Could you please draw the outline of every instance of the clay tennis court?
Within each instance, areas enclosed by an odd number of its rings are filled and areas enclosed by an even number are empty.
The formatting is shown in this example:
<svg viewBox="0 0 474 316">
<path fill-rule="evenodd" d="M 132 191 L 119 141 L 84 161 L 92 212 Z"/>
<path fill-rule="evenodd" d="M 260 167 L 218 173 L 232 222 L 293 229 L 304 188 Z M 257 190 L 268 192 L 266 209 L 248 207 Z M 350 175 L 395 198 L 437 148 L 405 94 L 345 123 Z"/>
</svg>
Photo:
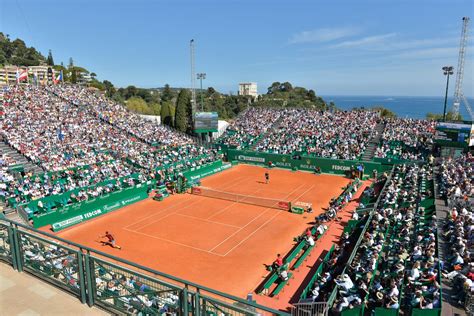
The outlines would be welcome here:
<svg viewBox="0 0 474 316">
<path fill-rule="evenodd" d="M 339 176 L 314 174 L 276 169 L 269 170 L 271 183 L 265 184 L 264 174 L 267 169 L 255 166 L 239 165 L 203 180 L 200 185 L 222 191 L 283 200 L 309 202 L 313 204 L 314 213 L 300 215 L 280 210 L 190 194 L 178 194 L 171 196 L 160 202 L 155 201 L 150 198 L 95 219 L 78 225 L 58 233 L 59 236 L 190 281 L 241 297 L 253 291 L 262 281 L 262 276 L 267 274 L 264 264 L 270 264 L 275 258 L 277 253 L 286 254 L 293 246 L 293 237 L 302 233 L 322 210 L 327 207 L 330 199 L 339 195 L 350 180 Z M 114 249 L 100 244 L 96 238 L 106 230 L 112 232 L 122 250 Z"/>
</svg>

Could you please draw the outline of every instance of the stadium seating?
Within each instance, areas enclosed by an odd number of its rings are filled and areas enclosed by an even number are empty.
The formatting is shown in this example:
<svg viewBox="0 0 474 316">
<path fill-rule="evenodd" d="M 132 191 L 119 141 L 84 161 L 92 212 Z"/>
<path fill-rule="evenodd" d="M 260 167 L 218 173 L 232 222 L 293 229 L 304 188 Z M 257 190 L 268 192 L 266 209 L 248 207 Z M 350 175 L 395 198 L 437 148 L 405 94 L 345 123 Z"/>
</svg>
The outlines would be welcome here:
<svg viewBox="0 0 474 316">
<path fill-rule="evenodd" d="M 385 120 L 385 128 L 381 137 L 382 142 L 376 150 L 375 157 L 380 158 L 385 158 L 402 161 L 403 160 L 426 160 L 430 151 L 429 147 L 433 144 L 433 140 L 435 132 L 435 121 L 395 118 Z"/>
<path fill-rule="evenodd" d="M 34 174 L 9 171 L 2 167 L 0 193 L 0 197 L 10 207 L 23 209 L 23 214 L 30 220 L 32 216 L 53 211 L 70 204 L 79 203 L 90 198 L 109 193 L 114 190 L 147 183 L 161 183 L 174 182 L 188 170 L 220 160 L 221 155 L 216 149 L 207 149 L 194 143 L 192 139 L 185 135 L 145 120 L 121 106 L 83 87 L 72 85 L 40 87 L 18 85 L 7 87 L 3 104 L 1 136 L 5 142 L 29 159 L 33 163 L 43 168 L 46 172 Z M 7 157 L 2 157 L 2 165 L 7 164 Z"/>
<path fill-rule="evenodd" d="M 439 286 L 440 282 L 439 263 L 436 256 L 437 242 L 437 227 L 434 215 L 433 182 L 431 170 L 426 166 L 402 165 L 395 168 L 395 172 L 387 184 L 374 213 L 362 233 L 363 237 L 360 244 L 355 248 L 344 277 L 338 281 L 338 286 L 333 296 L 335 300 L 334 309 L 344 315 L 363 315 L 365 310 L 374 311 L 376 315 L 391 315 L 401 310 L 415 311 L 421 315 L 421 309 L 439 311 L 441 304 Z"/>
<path fill-rule="evenodd" d="M 444 241 L 444 250 L 445 261 L 443 267 L 443 277 L 451 285 L 453 292 L 457 294 L 453 299 L 458 304 L 464 307 L 472 313 L 474 310 L 474 266 L 472 254 L 472 246 L 474 218 L 473 196 L 474 160 L 471 154 L 465 154 L 455 159 L 445 159 L 438 165 L 438 188 L 440 196 L 446 200 L 449 212 L 445 219 L 445 223 L 442 228 L 443 232 L 439 237 Z"/>
</svg>

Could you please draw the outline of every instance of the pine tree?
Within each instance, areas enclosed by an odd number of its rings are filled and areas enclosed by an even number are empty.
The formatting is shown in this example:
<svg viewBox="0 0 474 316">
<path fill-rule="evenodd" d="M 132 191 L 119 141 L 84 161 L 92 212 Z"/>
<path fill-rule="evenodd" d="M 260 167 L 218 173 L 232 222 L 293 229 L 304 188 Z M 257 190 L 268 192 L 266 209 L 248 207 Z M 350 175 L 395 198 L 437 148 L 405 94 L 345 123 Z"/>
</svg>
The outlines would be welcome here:
<svg viewBox="0 0 474 316">
<path fill-rule="evenodd" d="M 161 94 L 161 100 L 164 102 L 172 100 L 173 96 L 173 93 L 171 89 L 170 88 L 169 84 L 165 84 L 164 88 Z"/>
<path fill-rule="evenodd" d="M 47 65 L 50 66 L 54 66 L 54 62 L 51 49 L 50 49 L 48 54 L 47 61 Z"/>
<path fill-rule="evenodd" d="M 72 57 L 69 58 L 69 63 L 68 68 L 70 68 L 74 67 L 74 63 Z"/>
<path fill-rule="evenodd" d="M 189 129 L 189 104 L 191 103 L 189 91 L 186 89 L 182 89 L 179 93 L 176 104 L 175 117 L 175 128 L 180 131 L 185 132 Z"/>
<path fill-rule="evenodd" d="M 71 83 L 75 83 L 73 84 L 77 83 L 77 75 L 76 70 L 72 68 L 71 71 Z"/>
<path fill-rule="evenodd" d="M 171 111 L 171 104 L 168 102 L 164 102 L 161 107 L 161 113 L 160 111 L 161 121 L 163 125 L 173 126 L 173 119 Z"/>
<path fill-rule="evenodd" d="M 191 135 L 194 131 L 193 116 L 193 111 L 191 99 L 190 97 L 186 105 L 187 126 L 186 132 Z"/>
</svg>

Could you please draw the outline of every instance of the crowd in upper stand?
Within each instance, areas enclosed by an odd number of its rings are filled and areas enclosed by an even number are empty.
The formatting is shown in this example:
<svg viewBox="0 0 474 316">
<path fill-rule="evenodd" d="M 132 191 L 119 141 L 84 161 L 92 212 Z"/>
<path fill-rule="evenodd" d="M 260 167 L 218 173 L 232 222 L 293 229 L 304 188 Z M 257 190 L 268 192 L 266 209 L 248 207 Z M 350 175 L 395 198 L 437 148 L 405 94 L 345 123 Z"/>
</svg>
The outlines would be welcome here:
<svg viewBox="0 0 474 316">
<path fill-rule="evenodd" d="M 453 298 L 460 304 L 464 305 L 467 296 L 474 296 L 474 263 L 473 259 L 474 255 L 473 249 L 474 245 L 474 209 L 473 205 L 474 157 L 469 154 L 453 159 L 448 159 L 441 162 L 439 166 L 439 188 L 441 196 L 447 200 L 450 211 L 447 217 L 442 238 L 446 241 L 447 245 L 446 249 L 447 255 L 446 261 L 444 265 L 444 276 L 451 281 L 456 294 Z"/>
<path fill-rule="evenodd" d="M 284 112 L 284 110 L 264 108 L 249 108 L 245 113 L 240 115 L 239 118 L 228 127 L 227 131 L 218 141 L 223 144 L 241 149 L 250 148 L 261 135 L 268 131 Z"/>
<path fill-rule="evenodd" d="M 120 129 L 129 133 L 150 144 L 157 143 L 164 145 L 180 146 L 181 145 L 192 144 L 192 139 L 186 135 L 172 131 L 163 125 L 159 125 L 153 122 L 143 119 L 141 116 L 130 111 L 121 105 L 97 93 L 94 93 L 84 87 L 71 85 L 57 85 L 48 87 L 48 90 L 63 99 L 75 104 L 87 106 L 89 110 L 101 119 Z"/>
<path fill-rule="evenodd" d="M 366 111 L 339 111 L 332 113 L 328 111 L 323 112 L 305 109 L 288 109 L 281 115 L 281 119 L 273 132 L 259 142 L 256 148 L 259 151 L 283 154 L 291 154 L 298 153 L 323 157 L 339 159 L 357 159 L 364 150 L 375 127 L 378 115 L 374 112 Z"/>
<path fill-rule="evenodd" d="M 420 160 L 425 158 L 427 147 L 433 143 L 434 123 L 429 121 L 408 119 L 380 119 L 378 112 L 358 110 L 348 111 L 319 111 L 308 109 L 283 109 L 251 108 L 232 123 L 227 132 L 216 142 L 239 149 L 254 149 L 258 151 L 279 154 L 290 154 L 309 155 L 328 158 L 353 160 L 359 159 L 366 149 L 369 142 L 376 134 L 375 129 L 378 122 L 387 124 L 381 136 L 382 142 L 376 151 L 375 156 L 381 158 L 391 157 L 399 159 Z"/>
<path fill-rule="evenodd" d="M 210 150 L 193 143 L 190 138 L 180 133 L 164 128 L 127 111 L 123 108 L 98 95 L 94 92 L 81 87 L 61 85 L 47 88 L 21 85 L 23 86 L 11 86 L 5 93 L 0 123 L 2 127 L 1 136 L 5 142 L 48 172 L 66 171 L 78 167 L 93 166 L 80 171 L 74 171 L 74 176 L 61 185 L 50 181 L 31 181 L 27 176 L 23 179 L 13 180 L 6 170 L 2 171 L 2 179 L 0 195 L 4 198 L 18 196 L 17 200 L 22 203 L 25 199 L 19 196 L 25 195 L 30 199 L 61 193 L 84 184 L 92 185 L 108 177 L 113 178 L 129 175 L 141 168 L 146 177 L 161 168 L 161 176 L 172 180 L 179 172 L 217 160 L 220 156 L 217 150 Z M 5 165 L 12 159 L 2 155 L 1 164 Z M 102 112 L 108 105 L 114 107 L 112 111 Z M 123 120 L 125 115 L 130 115 L 130 120 Z M 106 162 L 114 160 L 112 164 Z"/>
<path fill-rule="evenodd" d="M 428 147 L 433 144 L 433 138 L 435 131 L 435 122 L 433 121 L 410 119 L 393 118 L 385 120 L 385 128 L 382 135 L 382 144 L 376 149 L 375 157 L 382 158 L 393 158 L 407 160 L 424 160 L 425 158 Z"/>
</svg>

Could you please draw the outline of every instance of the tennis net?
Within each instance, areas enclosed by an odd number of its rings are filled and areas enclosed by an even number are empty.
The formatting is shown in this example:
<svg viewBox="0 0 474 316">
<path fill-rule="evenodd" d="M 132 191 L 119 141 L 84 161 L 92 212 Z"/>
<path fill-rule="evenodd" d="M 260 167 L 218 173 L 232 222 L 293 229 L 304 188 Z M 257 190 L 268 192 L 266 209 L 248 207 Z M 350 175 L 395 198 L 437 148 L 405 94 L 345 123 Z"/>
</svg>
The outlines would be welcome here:
<svg viewBox="0 0 474 316">
<path fill-rule="evenodd" d="M 226 200 L 232 201 L 240 203 L 248 204 L 283 210 L 291 210 L 291 205 L 290 201 L 286 201 L 278 199 L 272 199 L 240 194 L 233 193 L 221 191 L 205 187 L 193 187 L 191 191 L 192 194 L 208 197 Z"/>
</svg>

